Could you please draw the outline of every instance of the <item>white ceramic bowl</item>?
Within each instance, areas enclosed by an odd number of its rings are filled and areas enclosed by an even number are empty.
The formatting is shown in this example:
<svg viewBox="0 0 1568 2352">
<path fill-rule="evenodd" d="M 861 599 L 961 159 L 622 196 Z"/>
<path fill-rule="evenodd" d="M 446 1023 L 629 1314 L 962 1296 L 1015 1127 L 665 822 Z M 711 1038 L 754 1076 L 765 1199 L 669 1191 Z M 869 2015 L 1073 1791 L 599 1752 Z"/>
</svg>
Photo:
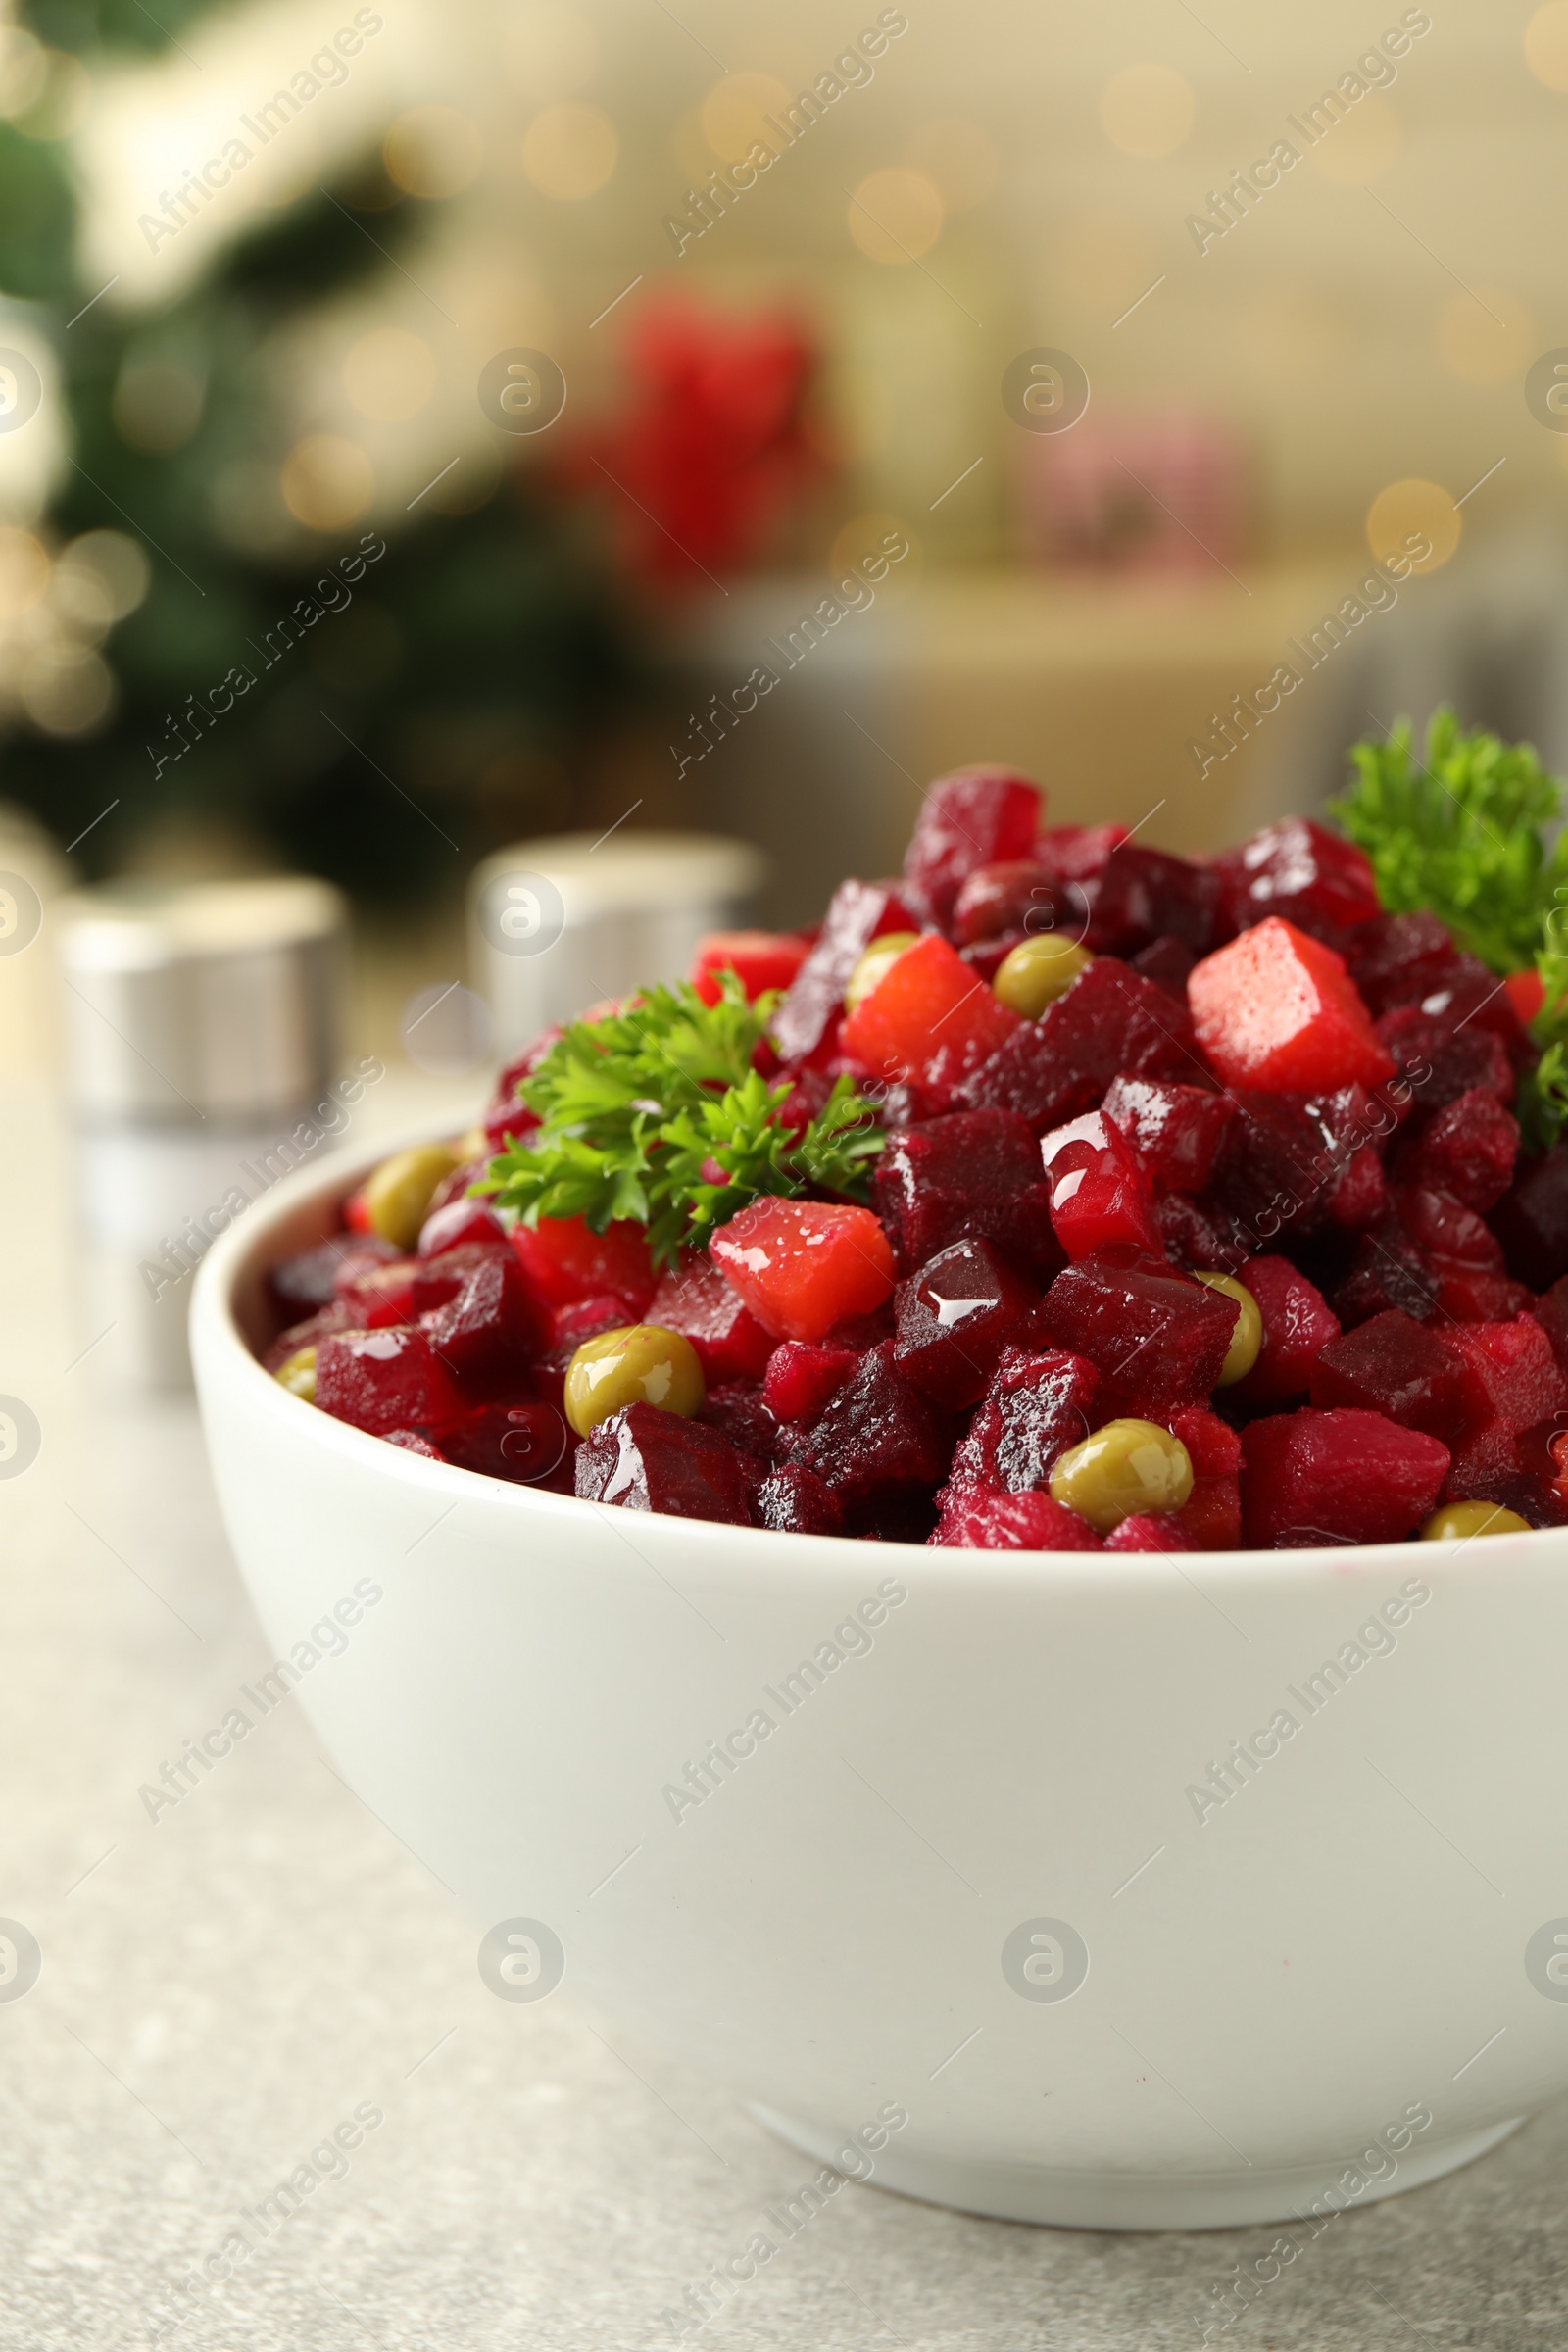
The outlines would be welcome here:
<svg viewBox="0 0 1568 2352">
<path fill-rule="evenodd" d="M 251 1356 L 265 1267 L 329 1231 L 369 1160 L 290 1177 L 212 1250 L 195 1291 L 192 1345 L 211 1458 L 230 1537 L 264 1628 L 345 1780 L 496 1938 L 481 1964 L 505 1997 L 539 1997 L 557 1983 L 648 2046 L 719 2077 L 799 2147 L 895 2189 L 1010 2218 L 1110 2228 L 1219 2226 L 1328 2210 L 1428 2180 L 1479 2153 L 1568 2082 L 1568 1532 L 1443 1545 L 1177 1556 L 970 1553 L 738 1530 L 588 1505 L 420 1459 L 324 1416 L 281 1390 Z M 1225 1801 L 1201 1784 L 1260 1732 Z"/>
</svg>

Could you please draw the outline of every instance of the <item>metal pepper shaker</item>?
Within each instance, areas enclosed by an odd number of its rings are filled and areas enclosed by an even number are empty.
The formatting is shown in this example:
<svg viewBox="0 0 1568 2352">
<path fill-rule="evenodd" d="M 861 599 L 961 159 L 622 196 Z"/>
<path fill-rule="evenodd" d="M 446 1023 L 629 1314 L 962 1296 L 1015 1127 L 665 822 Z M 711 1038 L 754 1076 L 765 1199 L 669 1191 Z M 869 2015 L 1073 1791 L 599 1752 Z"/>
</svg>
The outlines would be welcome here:
<svg viewBox="0 0 1568 2352">
<path fill-rule="evenodd" d="M 56 906 L 70 1102 L 74 1128 L 82 1273 L 83 1348 L 103 1370 L 137 1388 L 181 1390 L 190 1384 L 186 1322 L 193 1271 L 212 1241 L 280 1177 L 328 1149 L 345 1131 L 368 1070 L 335 1077 L 345 970 L 345 906 L 337 890 L 307 877 L 184 884 L 122 882 L 73 894 Z"/>
</svg>

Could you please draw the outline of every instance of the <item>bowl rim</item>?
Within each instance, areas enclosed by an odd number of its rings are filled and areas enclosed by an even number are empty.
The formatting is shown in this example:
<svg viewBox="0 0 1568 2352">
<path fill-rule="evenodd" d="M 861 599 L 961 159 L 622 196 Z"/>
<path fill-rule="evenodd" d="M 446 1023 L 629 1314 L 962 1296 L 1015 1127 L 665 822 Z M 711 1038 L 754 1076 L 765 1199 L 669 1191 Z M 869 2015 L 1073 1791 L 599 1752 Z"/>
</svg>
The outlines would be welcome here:
<svg viewBox="0 0 1568 2352">
<path fill-rule="evenodd" d="M 972 1588 L 1046 1588 L 1062 1592 L 1163 1590 L 1172 1568 L 1205 1600 L 1205 1585 L 1298 1589 L 1382 1574 L 1405 1564 L 1407 1573 L 1475 1574 L 1493 1583 L 1505 1570 L 1564 1573 L 1552 1558 L 1559 1546 L 1534 1544 L 1523 1553 L 1511 1533 L 1438 1542 L 1158 1553 L 973 1549 L 783 1532 L 589 1505 L 642 1556 L 648 1544 L 687 1568 L 741 1569 L 752 1581 L 771 1564 L 795 1577 L 811 1568 L 835 1575 L 847 1564 L 887 1556 L 902 1575 L 917 1564 L 923 1588 L 952 1580 Z M 379 1162 L 401 1149 L 432 1140 L 427 1122 L 353 1151 L 346 1146 L 287 1173 L 216 1238 L 197 1269 L 190 1306 L 192 1354 L 204 1416 L 208 1363 L 234 1371 L 258 1411 L 277 1415 L 300 1442 L 340 1456 L 346 1473 L 372 1473 L 455 1505 L 466 1499 L 525 1522 L 541 1518 L 577 1526 L 584 1501 L 415 1454 L 327 1415 L 281 1387 L 255 1356 L 240 1325 L 235 1293 L 270 1264 L 279 1228 L 342 1201 Z"/>
</svg>

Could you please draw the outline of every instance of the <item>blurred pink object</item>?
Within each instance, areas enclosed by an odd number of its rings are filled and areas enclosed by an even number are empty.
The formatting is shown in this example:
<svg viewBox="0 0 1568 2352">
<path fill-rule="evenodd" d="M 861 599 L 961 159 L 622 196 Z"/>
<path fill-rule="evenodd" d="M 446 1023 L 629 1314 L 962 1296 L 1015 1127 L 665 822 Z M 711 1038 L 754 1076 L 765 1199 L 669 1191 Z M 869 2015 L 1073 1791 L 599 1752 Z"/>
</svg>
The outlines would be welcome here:
<svg viewBox="0 0 1568 2352">
<path fill-rule="evenodd" d="M 1221 425 L 1199 417 L 1127 416 L 1098 421 L 1087 416 L 1068 432 L 1019 435 L 1017 486 L 1019 537 L 1026 553 L 1054 565 L 1123 572 L 1179 573 L 1209 571 L 1238 560 L 1243 552 L 1248 469 L 1242 443 Z"/>
</svg>

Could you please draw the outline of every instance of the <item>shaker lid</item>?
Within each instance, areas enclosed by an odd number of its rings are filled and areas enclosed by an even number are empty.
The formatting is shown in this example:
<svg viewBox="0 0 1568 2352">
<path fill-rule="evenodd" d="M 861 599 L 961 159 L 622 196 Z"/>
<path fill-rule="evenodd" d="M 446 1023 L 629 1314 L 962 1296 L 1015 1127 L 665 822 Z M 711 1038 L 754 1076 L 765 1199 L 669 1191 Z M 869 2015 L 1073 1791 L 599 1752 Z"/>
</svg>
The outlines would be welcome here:
<svg viewBox="0 0 1568 2352">
<path fill-rule="evenodd" d="M 346 913 L 340 892 L 310 877 L 286 876 L 191 884 L 121 881 L 64 896 L 53 909 L 67 1026 L 70 1089 L 76 1106 L 89 1113 L 129 1118 L 248 1120 L 300 1105 L 329 1080 L 334 1063 Z"/>
</svg>

